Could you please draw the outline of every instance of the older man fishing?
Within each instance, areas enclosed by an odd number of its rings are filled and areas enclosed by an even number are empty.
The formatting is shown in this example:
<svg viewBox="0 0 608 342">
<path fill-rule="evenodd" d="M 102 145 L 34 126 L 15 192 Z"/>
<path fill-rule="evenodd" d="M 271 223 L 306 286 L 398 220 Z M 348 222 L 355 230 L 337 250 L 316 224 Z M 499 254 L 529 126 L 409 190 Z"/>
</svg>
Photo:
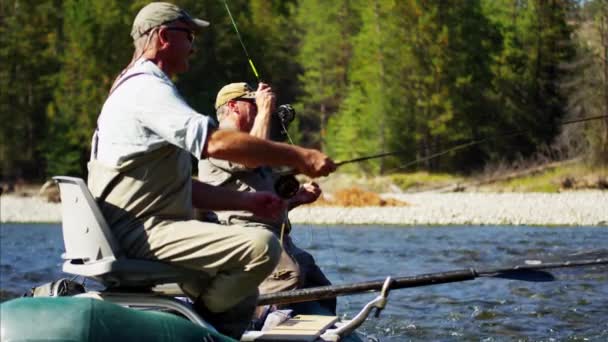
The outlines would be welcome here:
<svg viewBox="0 0 608 342">
<path fill-rule="evenodd" d="M 159 260 L 202 272 L 210 278 L 209 284 L 182 284 L 183 290 L 194 300 L 197 310 L 222 332 L 238 338 L 247 325 L 255 303 L 258 284 L 272 272 L 280 255 L 279 242 L 270 232 L 256 231 L 239 226 L 230 229 L 214 224 L 193 220 L 193 207 L 247 210 L 265 217 L 274 217 L 282 210 L 283 202 L 272 193 L 237 193 L 215 188 L 191 179 L 191 156 L 200 159 L 208 157 L 230 160 L 251 167 L 262 165 L 287 165 L 311 176 L 323 176 L 335 170 L 334 162 L 319 151 L 263 140 L 242 132 L 216 129 L 209 118 L 198 113 L 186 103 L 171 80 L 174 75 L 188 71 L 194 36 L 210 23 L 192 17 L 174 4 L 153 2 L 141 9 L 134 20 L 131 33 L 135 48 L 132 61 L 117 77 L 103 106 L 94 137 L 89 169 L 88 185 L 119 242 L 129 257 Z"/>
<path fill-rule="evenodd" d="M 299 187 L 293 197 L 286 199 L 287 207 L 285 211 L 273 218 L 261 217 L 253 213 L 235 210 L 217 212 L 220 222 L 231 225 L 245 226 L 254 230 L 265 230 L 273 232 L 279 238 L 283 248 L 278 265 L 260 286 L 260 293 L 270 293 L 314 286 L 332 285 L 317 265 L 312 255 L 296 246 L 290 236 L 291 226 L 286 212 L 302 204 L 314 202 L 322 192 L 317 183 L 309 182 Z M 280 127 L 284 131 L 290 122 L 282 122 L 287 119 L 280 115 L 275 108 L 275 96 L 268 84 L 260 83 L 256 92 L 245 83 L 229 83 L 218 92 L 215 105 L 220 128 L 244 132 L 263 139 L 268 139 L 273 135 L 280 135 L 271 127 Z M 199 180 L 209 184 L 248 193 L 254 193 L 267 191 L 274 192 L 278 178 L 271 168 L 265 167 L 251 168 L 242 165 L 212 158 L 199 161 Z M 320 308 L 312 303 L 306 306 L 292 307 L 298 313 L 309 312 L 335 314 L 336 304 L 335 299 L 320 301 Z M 263 316 L 263 310 L 260 310 L 259 316 Z"/>
</svg>

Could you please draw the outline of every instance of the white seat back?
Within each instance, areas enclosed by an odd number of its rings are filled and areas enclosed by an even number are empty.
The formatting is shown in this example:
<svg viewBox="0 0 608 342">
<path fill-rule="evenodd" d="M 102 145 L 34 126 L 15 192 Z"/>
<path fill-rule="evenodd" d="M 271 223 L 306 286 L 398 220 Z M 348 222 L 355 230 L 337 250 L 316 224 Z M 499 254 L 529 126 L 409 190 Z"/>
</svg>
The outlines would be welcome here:
<svg viewBox="0 0 608 342">
<path fill-rule="evenodd" d="M 62 225 L 65 253 L 61 256 L 66 260 L 87 263 L 103 260 L 114 260 L 122 256 L 121 250 L 90 191 L 82 179 L 74 177 L 58 176 L 52 178 L 59 184 L 60 191 L 62 216 Z"/>
</svg>

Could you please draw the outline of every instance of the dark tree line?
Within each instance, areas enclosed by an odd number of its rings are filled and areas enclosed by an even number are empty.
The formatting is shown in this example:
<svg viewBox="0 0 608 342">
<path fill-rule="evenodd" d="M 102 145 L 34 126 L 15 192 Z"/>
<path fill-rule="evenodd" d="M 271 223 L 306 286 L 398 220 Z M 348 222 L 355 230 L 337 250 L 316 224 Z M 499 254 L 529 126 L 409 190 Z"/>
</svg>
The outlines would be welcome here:
<svg viewBox="0 0 608 342">
<path fill-rule="evenodd" d="M 489 162 L 533 154 L 540 146 L 552 143 L 560 133 L 559 122 L 565 118 L 607 112 L 606 21 L 608 10 L 606 0 L 580 2 L 572 0 L 456 0 L 440 1 L 418 0 L 300 0 L 280 1 L 258 0 L 229 0 L 229 4 L 249 52 L 263 79 L 279 91 L 279 103 L 294 103 L 299 118 L 289 131 L 299 144 L 321 148 L 338 160 L 390 150 L 406 151 L 402 156 L 352 166 L 367 172 L 392 172 L 411 159 L 427 156 L 463 142 L 495 136 L 514 130 L 527 130 L 522 136 L 498 138 L 457 153 L 449 154 L 417 166 L 428 170 L 465 172 L 481 168 Z M 91 138 L 101 106 L 115 77 L 131 58 L 130 26 L 136 13 L 148 1 L 94 0 L 0 0 L 0 122 L 0 172 L 3 177 L 19 176 L 38 180 L 57 174 L 85 174 Z M 201 113 L 212 115 L 215 94 L 224 83 L 239 81 L 256 82 L 224 7 L 224 1 L 174 1 L 194 15 L 210 20 L 213 26 L 197 37 L 190 72 L 175 79 L 189 103 Z M 587 140 L 576 152 L 594 155 L 595 160 L 607 160 L 608 123 L 594 122 L 569 135 L 570 141 Z"/>
</svg>

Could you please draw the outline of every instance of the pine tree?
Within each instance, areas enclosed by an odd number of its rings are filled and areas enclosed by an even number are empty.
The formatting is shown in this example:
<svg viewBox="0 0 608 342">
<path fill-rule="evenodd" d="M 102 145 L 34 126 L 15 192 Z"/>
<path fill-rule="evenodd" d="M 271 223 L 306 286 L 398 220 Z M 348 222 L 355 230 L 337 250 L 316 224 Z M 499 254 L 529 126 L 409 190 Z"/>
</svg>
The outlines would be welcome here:
<svg viewBox="0 0 608 342">
<path fill-rule="evenodd" d="M 596 0 L 581 5 L 572 17 L 576 19 L 577 25 L 576 33 L 577 49 L 576 57 L 572 63 L 564 63 L 562 67 L 568 71 L 568 76 L 560 85 L 560 90 L 568 100 L 568 119 L 606 115 L 608 110 L 608 1 L 602 0 Z M 604 119 L 603 122 L 591 122 L 563 127 L 557 145 L 567 157 L 575 157 L 582 156 L 593 164 L 604 165 L 608 164 L 608 119 Z"/>
<path fill-rule="evenodd" d="M 327 123 L 332 115 L 337 111 L 345 94 L 347 79 L 347 67 L 351 52 L 351 45 L 350 38 L 355 32 L 358 14 L 352 9 L 358 1 L 350 0 L 331 1 L 307 0 L 301 0 L 294 18 L 300 31 L 300 45 L 297 58 L 303 71 L 299 78 L 301 93 L 298 97 L 298 103 L 297 107 L 303 130 L 304 144 L 318 147 L 322 147 L 326 144 L 328 137 L 326 129 Z"/>
<path fill-rule="evenodd" d="M 498 55 L 494 67 L 494 86 L 497 102 L 503 105 L 503 115 L 498 116 L 496 126 L 498 132 L 521 131 L 529 131 L 524 134 L 498 140 L 491 147 L 499 157 L 509 159 L 521 155 L 529 155 L 535 151 L 536 147 L 550 142 L 557 130 L 557 124 L 564 114 L 565 100 L 558 90 L 558 86 L 567 74 L 559 68 L 560 63 L 567 63 L 574 57 L 571 36 L 571 29 L 566 21 L 568 13 L 572 6 L 572 2 L 567 0 L 557 0 L 547 1 L 531 0 L 518 2 L 486 2 L 486 12 L 499 28 L 504 38 L 502 52 Z"/>
<path fill-rule="evenodd" d="M 49 174 L 72 174 L 83 175 L 86 171 L 86 162 L 89 158 L 91 137 L 96 126 L 96 120 L 102 105 L 115 78 L 130 59 L 132 52 L 129 33 L 134 14 L 130 13 L 128 5 L 118 0 L 101 2 L 90 0 L 65 0 L 62 8 L 64 16 L 63 25 L 61 70 L 57 77 L 57 85 L 53 100 L 47 111 L 49 122 L 52 122 L 49 139 L 45 147 Z"/>
<path fill-rule="evenodd" d="M 40 179 L 44 177 L 44 160 L 41 152 L 48 125 L 54 123 L 46 121 L 45 108 L 50 100 L 53 87 L 53 75 L 59 71 L 58 39 L 61 17 L 56 8 L 59 4 L 58 0 L 35 1 L 23 1 L 12 0 L 0 2 L 0 59 L 3 63 L 0 72 L 0 122 L 0 176 L 21 176 Z"/>
</svg>

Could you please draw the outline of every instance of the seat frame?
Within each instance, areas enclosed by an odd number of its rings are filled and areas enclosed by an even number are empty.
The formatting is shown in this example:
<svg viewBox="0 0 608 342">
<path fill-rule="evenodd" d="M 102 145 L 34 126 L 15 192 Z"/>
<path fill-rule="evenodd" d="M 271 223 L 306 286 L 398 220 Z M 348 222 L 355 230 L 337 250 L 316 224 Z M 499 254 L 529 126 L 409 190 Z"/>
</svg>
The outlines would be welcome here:
<svg viewBox="0 0 608 342">
<path fill-rule="evenodd" d="M 128 258 L 116 240 L 95 199 L 82 179 L 74 177 L 57 176 L 53 178 L 60 188 L 62 227 L 65 251 L 62 255 L 64 272 L 94 280 L 104 285 L 105 289 L 98 292 L 87 292 L 84 296 L 107 300 L 123 306 L 142 309 L 162 309 L 176 312 L 193 322 L 213 331 L 216 329 L 201 318 L 188 302 L 152 290 L 156 286 L 165 286 L 186 281 L 205 281 L 205 274 L 158 261 Z"/>
</svg>

